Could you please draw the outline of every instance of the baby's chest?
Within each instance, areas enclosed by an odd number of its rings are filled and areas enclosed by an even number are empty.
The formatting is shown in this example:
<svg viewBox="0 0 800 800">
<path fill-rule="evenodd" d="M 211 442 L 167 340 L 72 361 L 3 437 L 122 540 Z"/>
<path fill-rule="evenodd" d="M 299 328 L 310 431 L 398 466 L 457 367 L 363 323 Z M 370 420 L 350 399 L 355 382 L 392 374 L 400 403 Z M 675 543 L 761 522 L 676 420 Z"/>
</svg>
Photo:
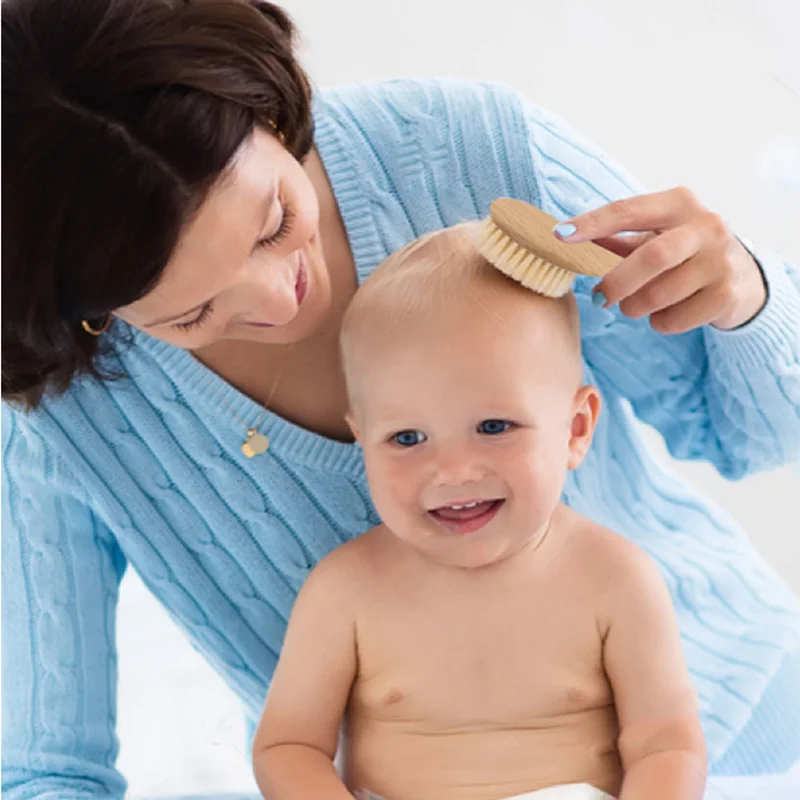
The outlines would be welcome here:
<svg viewBox="0 0 800 800">
<path fill-rule="evenodd" d="M 517 723 L 521 725 L 546 724 L 549 719 L 607 705 L 612 697 L 602 664 L 602 646 L 592 613 L 561 615 L 555 610 L 537 609 L 521 617 L 480 615 L 449 616 L 434 613 L 414 619 L 407 618 L 378 629 L 365 625 L 359 632 L 359 672 L 350 701 L 353 709 L 381 718 L 436 721 L 457 726 Z"/>
</svg>

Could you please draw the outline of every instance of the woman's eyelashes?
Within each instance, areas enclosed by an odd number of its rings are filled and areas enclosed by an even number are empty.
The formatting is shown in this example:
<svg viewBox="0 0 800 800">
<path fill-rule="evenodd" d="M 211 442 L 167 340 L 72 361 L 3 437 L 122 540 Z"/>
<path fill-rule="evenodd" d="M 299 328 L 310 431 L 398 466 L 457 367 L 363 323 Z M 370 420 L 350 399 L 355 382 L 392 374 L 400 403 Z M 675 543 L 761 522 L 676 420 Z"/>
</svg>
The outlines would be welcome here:
<svg viewBox="0 0 800 800">
<path fill-rule="evenodd" d="M 291 231 L 295 216 L 292 207 L 287 204 L 283 206 L 282 213 L 281 222 L 277 231 L 270 236 L 260 240 L 257 246 L 261 248 L 273 246 L 281 242 Z"/>
<path fill-rule="evenodd" d="M 256 247 L 260 249 L 276 245 L 290 234 L 295 217 L 293 209 L 288 205 L 283 205 L 282 212 L 281 222 L 277 231 L 273 234 L 260 240 Z M 201 309 L 198 315 L 193 319 L 186 322 L 177 323 L 172 326 L 182 332 L 190 331 L 200 327 L 208 320 L 213 311 L 213 301 L 209 301 Z"/>
<path fill-rule="evenodd" d="M 186 322 L 176 323 L 172 326 L 179 331 L 186 332 L 201 326 L 210 316 L 213 311 L 213 301 L 209 301 L 203 305 L 198 315 L 193 319 Z"/>
</svg>

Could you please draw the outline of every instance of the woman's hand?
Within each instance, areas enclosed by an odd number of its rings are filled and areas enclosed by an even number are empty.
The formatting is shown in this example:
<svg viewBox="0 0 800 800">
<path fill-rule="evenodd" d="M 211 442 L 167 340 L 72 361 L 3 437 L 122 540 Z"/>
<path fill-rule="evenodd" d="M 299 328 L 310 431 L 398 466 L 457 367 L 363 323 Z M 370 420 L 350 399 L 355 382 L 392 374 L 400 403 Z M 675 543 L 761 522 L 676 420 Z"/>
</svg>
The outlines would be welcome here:
<svg viewBox="0 0 800 800">
<path fill-rule="evenodd" d="M 619 303 L 621 312 L 632 318 L 649 316 L 652 327 L 662 333 L 678 334 L 709 323 L 722 329 L 731 329 L 746 323 L 759 313 L 767 298 L 766 284 L 757 263 L 720 217 L 704 207 L 689 189 L 677 188 L 663 192 L 643 195 L 617 201 L 556 226 L 555 233 L 566 242 L 594 241 L 624 258 L 602 281 L 595 290 L 595 301 L 607 307 Z M 618 236 L 622 232 L 638 232 L 633 235 Z M 570 225 L 575 226 L 575 232 L 568 236 Z"/>
</svg>

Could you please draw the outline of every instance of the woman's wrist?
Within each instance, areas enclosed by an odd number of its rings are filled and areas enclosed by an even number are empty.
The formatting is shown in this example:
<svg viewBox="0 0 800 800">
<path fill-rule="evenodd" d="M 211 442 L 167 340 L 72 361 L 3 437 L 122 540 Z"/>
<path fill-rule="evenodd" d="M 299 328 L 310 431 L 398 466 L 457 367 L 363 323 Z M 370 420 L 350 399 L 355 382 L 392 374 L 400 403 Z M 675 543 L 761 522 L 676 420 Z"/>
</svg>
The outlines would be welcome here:
<svg viewBox="0 0 800 800">
<path fill-rule="evenodd" d="M 769 253 L 761 253 L 756 257 L 750 244 L 744 240 L 743 246 L 751 253 L 762 275 L 766 289 L 766 298 L 758 311 L 746 322 L 734 328 L 726 329 L 710 325 L 705 328 L 706 339 L 709 345 L 726 360 L 751 368 L 762 368 L 774 363 L 779 359 L 781 363 L 800 361 L 800 288 L 789 276 L 785 265 L 779 256 Z"/>
<path fill-rule="evenodd" d="M 750 283 L 752 288 L 744 292 L 741 302 L 741 309 L 734 324 L 729 324 L 712 322 L 711 325 L 719 330 L 735 330 L 748 324 L 759 315 L 769 300 L 769 286 L 761 263 L 754 253 L 752 247 L 737 235 L 736 240 L 752 261 L 752 277 Z"/>
</svg>

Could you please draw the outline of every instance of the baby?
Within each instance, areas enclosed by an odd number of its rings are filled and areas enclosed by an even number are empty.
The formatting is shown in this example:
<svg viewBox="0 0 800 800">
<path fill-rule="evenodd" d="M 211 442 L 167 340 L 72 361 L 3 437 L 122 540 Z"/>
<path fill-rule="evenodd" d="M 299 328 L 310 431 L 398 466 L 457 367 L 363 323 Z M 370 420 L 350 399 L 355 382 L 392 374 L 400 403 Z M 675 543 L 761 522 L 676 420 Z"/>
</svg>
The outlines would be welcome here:
<svg viewBox="0 0 800 800">
<path fill-rule="evenodd" d="M 463 225 L 424 237 L 388 258 L 358 290 L 342 325 L 342 353 L 350 403 L 349 424 L 362 447 L 373 500 L 384 524 L 335 550 L 313 570 L 297 599 L 254 744 L 254 769 L 261 792 L 270 800 L 351 800 L 353 794 L 401 800 L 494 800 L 522 795 L 549 800 L 601 798 L 604 792 L 624 800 L 701 800 L 705 782 L 705 745 L 668 592 L 653 562 L 635 545 L 559 503 L 567 470 L 577 469 L 589 447 L 602 402 L 596 388 L 582 384 L 579 324 L 574 298 L 544 299 L 494 271 L 475 251 L 473 225 Z M 333 764 L 340 745 L 342 778 Z"/>
</svg>

